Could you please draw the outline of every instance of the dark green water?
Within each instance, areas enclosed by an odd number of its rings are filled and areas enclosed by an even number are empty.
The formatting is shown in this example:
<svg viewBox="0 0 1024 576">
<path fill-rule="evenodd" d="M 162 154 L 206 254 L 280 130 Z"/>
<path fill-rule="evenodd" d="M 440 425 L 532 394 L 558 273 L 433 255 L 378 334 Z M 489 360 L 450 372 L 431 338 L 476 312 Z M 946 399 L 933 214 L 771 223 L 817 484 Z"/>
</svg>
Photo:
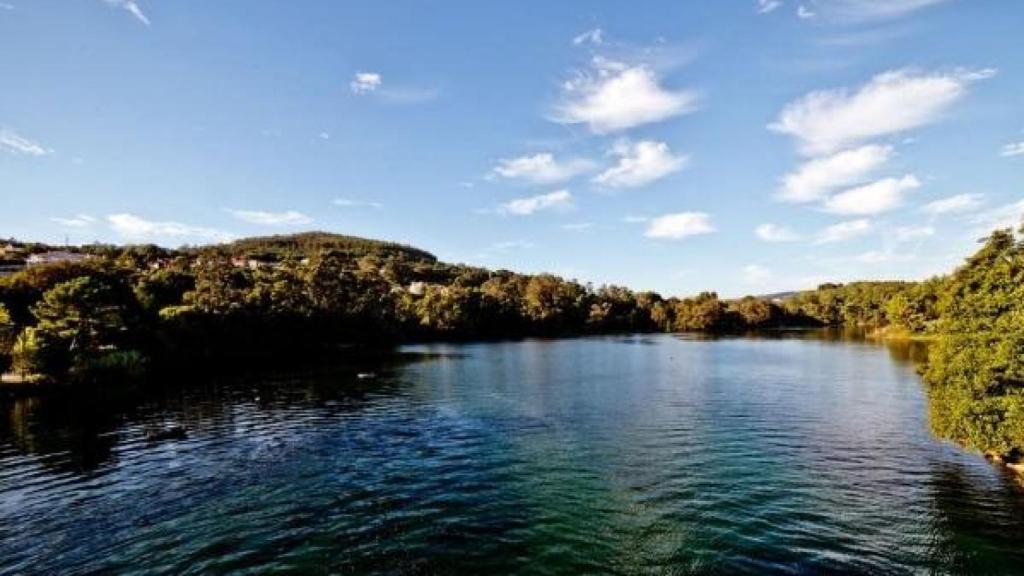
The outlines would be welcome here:
<svg viewBox="0 0 1024 576">
<path fill-rule="evenodd" d="M 376 366 L 381 378 L 358 382 L 349 370 L 339 374 L 185 385 L 174 392 L 108 393 L 99 400 L 68 396 L 0 401 L 0 574 L 157 573 L 553 573 L 1011 573 L 1024 567 L 1024 491 L 1015 479 L 978 457 L 931 438 L 927 430 L 925 398 L 913 364 L 914 349 L 821 339 L 805 334 L 782 338 L 698 340 L 658 336 L 409 347 L 405 359 Z M 171 422 L 188 426 L 189 438 L 152 444 L 144 438 L 148 427 Z"/>
</svg>

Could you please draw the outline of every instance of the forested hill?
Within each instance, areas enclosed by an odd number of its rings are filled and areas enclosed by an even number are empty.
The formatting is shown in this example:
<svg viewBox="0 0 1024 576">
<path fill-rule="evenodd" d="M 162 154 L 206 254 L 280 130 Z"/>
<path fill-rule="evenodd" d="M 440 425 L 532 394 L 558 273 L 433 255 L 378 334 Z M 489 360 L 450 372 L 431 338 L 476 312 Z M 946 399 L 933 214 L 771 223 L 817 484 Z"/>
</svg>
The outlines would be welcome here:
<svg viewBox="0 0 1024 576">
<path fill-rule="evenodd" d="M 411 246 L 390 242 L 317 231 L 294 234 L 244 238 L 227 244 L 202 247 L 202 252 L 211 250 L 236 256 L 263 256 L 278 259 L 293 257 L 308 257 L 323 251 L 338 251 L 353 257 L 374 256 L 385 258 L 391 256 L 417 261 L 437 262 L 437 258 L 431 253 Z"/>
<path fill-rule="evenodd" d="M 137 371 L 149 366 L 237 365 L 232 360 L 296 359 L 315 352 L 333 354 L 340 345 L 378 341 L 660 331 L 731 331 L 798 326 L 866 326 L 891 334 L 922 335 L 935 339 L 925 376 L 932 402 L 932 423 L 939 434 L 1010 460 L 1024 459 L 1024 243 L 1009 230 L 992 232 L 976 255 L 950 275 L 917 282 L 861 282 L 823 285 L 814 290 L 772 299 L 752 297 L 723 301 L 713 291 L 682 299 L 613 286 L 596 287 L 546 274 L 529 275 L 440 262 L 431 254 L 408 246 L 318 232 L 241 240 L 230 244 L 173 250 L 150 246 L 85 246 L 35 260 L 35 265 L 0 277 L 0 373 L 11 368 L 25 376 L 47 375 L 54 378 Z M 4 263 L 25 262 L 48 246 L 11 242 L 0 246 Z"/>
</svg>

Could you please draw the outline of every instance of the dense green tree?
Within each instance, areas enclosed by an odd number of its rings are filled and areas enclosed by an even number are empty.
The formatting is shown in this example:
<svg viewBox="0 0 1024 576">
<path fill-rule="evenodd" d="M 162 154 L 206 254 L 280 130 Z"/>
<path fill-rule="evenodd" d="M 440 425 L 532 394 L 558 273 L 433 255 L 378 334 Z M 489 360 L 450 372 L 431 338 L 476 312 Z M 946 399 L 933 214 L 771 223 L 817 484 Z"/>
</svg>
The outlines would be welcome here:
<svg viewBox="0 0 1024 576">
<path fill-rule="evenodd" d="M 674 308 L 672 329 L 676 331 L 713 331 L 727 328 L 727 307 L 714 292 L 702 292 L 696 297 L 684 299 L 675 303 Z"/>
<path fill-rule="evenodd" d="M 738 316 L 738 321 L 741 326 L 752 328 L 766 328 L 783 323 L 783 312 L 781 308 L 765 299 L 748 296 L 732 304 L 731 308 Z"/>
<path fill-rule="evenodd" d="M 537 325 L 541 331 L 550 332 L 571 329 L 576 326 L 581 326 L 588 310 L 587 294 L 583 287 L 573 282 L 567 282 L 553 275 L 541 274 L 530 278 L 526 285 L 523 296 L 524 300 L 523 304 L 525 315 L 529 320 Z"/>
<path fill-rule="evenodd" d="M 931 348 L 925 378 L 929 390 L 931 423 L 936 433 L 971 447 L 1016 460 L 1024 456 L 1024 242 L 1016 240 L 1009 230 L 994 232 L 979 251 L 951 276 L 940 299 L 939 337 Z"/>
<path fill-rule="evenodd" d="M 10 369 L 12 358 L 12 351 L 15 339 L 16 328 L 6 307 L 0 302 L 0 375 Z"/>
<path fill-rule="evenodd" d="M 81 364 L 96 356 L 99 350 L 112 347 L 124 341 L 130 326 L 130 305 L 116 289 L 105 282 L 87 276 L 77 278 L 57 285 L 45 293 L 40 301 L 31 309 L 38 322 L 33 333 L 39 338 L 64 345 L 76 364 Z"/>
<path fill-rule="evenodd" d="M 186 270 L 178 268 L 167 268 L 140 274 L 134 289 L 136 297 L 143 309 L 155 313 L 164 307 L 178 305 L 183 301 L 185 294 L 195 289 L 195 277 Z"/>
<path fill-rule="evenodd" d="M 23 330 L 16 339 L 13 349 L 12 360 L 13 370 L 23 376 L 36 375 L 45 375 L 58 377 L 65 375 L 71 366 L 72 356 L 65 341 L 56 337 L 51 333 L 39 330 L 33 327 L 28 327 Z"/>
</svg>

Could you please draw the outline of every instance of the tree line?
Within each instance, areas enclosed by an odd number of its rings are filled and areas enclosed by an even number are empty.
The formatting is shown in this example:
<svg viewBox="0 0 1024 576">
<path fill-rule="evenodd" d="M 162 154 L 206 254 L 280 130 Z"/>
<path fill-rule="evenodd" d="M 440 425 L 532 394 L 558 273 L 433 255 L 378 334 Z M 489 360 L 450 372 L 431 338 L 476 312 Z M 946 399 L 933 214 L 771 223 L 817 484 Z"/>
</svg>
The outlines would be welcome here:
<svg viewBox="0 0 1024 576">
<path fill-rule="evenodd" d="M 153 246 L 86 246 L 78 250 L 93 257 L 83 262 L 40 265 L 0 279 L 0 370 L 57 378 L 107 378 L 113 375 L 135 375 L 151 367 L 234 365 L 335 354 L 341 346 L 433 339 L 490 338 L 631 332 L 723 332 L 803 326 L 861 326 L 889 335 L 926 335 L 934 339 L 924 375 L 929 394 L 932 426 L 939 435 L 1014 461 L 1024 456 L 1024 244 L 1008 229 L 991 234 L 980 250 L 952 274 L 919 282 L 863 282 L 827 284 L 780 299 L 752 297 L 724 301 L 711 291 L 687 298 L 664 298 L 655 292 L 635 292 L 619 286 L 595 287 L 547 274 L 527 275 L 440 262 L 428 252 L 401 245 L 321 233 L 250 239 L 226 245 L 170 250 Z"/>
<path fill-rule="evenodd" d="M 440 262 L 427 252 L 394 244 L 319 233 L 243 240 L 229 245 L 173 250 L 152 246 L 86 246 L 78 250 L 92 256 L 91 260 L 34 266 L 0 280 L 0 368 L 53 377 L 107 375 L 112 371 L 137 371 L 147 364 L 236 360 L 253 361 L 270 356 L 285 358 L 332 352 L 340 345 L 435 339 L 491 338 L 627 332 L 749 330 L 798 324 L 815 325 L 818 321 L 776 303 L 752 297 L 726 302 L 710 291 L 691 298 L 664 298 L 655 292 L 637 292 L 618 286 L 593 286 L 547 274 L 527 275 Z"/>
</svg>

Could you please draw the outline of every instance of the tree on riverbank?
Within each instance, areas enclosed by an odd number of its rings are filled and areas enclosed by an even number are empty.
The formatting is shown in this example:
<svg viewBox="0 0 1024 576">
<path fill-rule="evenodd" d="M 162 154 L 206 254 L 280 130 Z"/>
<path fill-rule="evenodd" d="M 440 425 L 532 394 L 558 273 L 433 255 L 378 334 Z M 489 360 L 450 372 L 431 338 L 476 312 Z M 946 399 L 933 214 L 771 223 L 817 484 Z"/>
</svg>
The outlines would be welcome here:
<svg viewBox="0 0 1024 576">
<path fill-rule="evenodd" d="M 939 336 L 929 352 L 929 361 L 924 374 L 929 389 L 931 424 L 936 433 L 971 447 L 1011 460 L 1024 458 L 1024 241 L 1016 240 L 1009 229 L 992 233 L 982 249 L 950 277 L 938 305 L 940 311 Z"/>
<path fill-rule="evenodd" d="M 920 282 L 860 282 L 824 285 L 779 302 L 753 297 L 725 301 L 710 291 L 683 300 L 614 286 L 593 287 L 547 274 L 529 275 L 442 263 L 428 253 L 404 246 L 318 233 L 175 251 L 150 247 L 92 246 L 88 261 L 35 267 L 0 280 L 0 369 L 9 357 L 18 371 L 56 376 L 114 369 L 137 369 L 148 359 L 159 365 L 225 366 L 335 352 L 338 345 L 438 338 L 478 338 L 650 331 L 737 331 L 799 325 L 859 326 L 938 336 L 925 376 L 931 400 L 932 425 L 939 435 L 1010 458 L 1024 457 L 1024 246 L 1007 230 L 993 233 L 983 248 L 953 275 Z"/>
<path fill-rule="evenodd" d="M 0 302 L 0 375 L 10 369 L 12 362 L 12 351 L 16 335 L 16 328 L 6 307 Z"/>
</svg>

